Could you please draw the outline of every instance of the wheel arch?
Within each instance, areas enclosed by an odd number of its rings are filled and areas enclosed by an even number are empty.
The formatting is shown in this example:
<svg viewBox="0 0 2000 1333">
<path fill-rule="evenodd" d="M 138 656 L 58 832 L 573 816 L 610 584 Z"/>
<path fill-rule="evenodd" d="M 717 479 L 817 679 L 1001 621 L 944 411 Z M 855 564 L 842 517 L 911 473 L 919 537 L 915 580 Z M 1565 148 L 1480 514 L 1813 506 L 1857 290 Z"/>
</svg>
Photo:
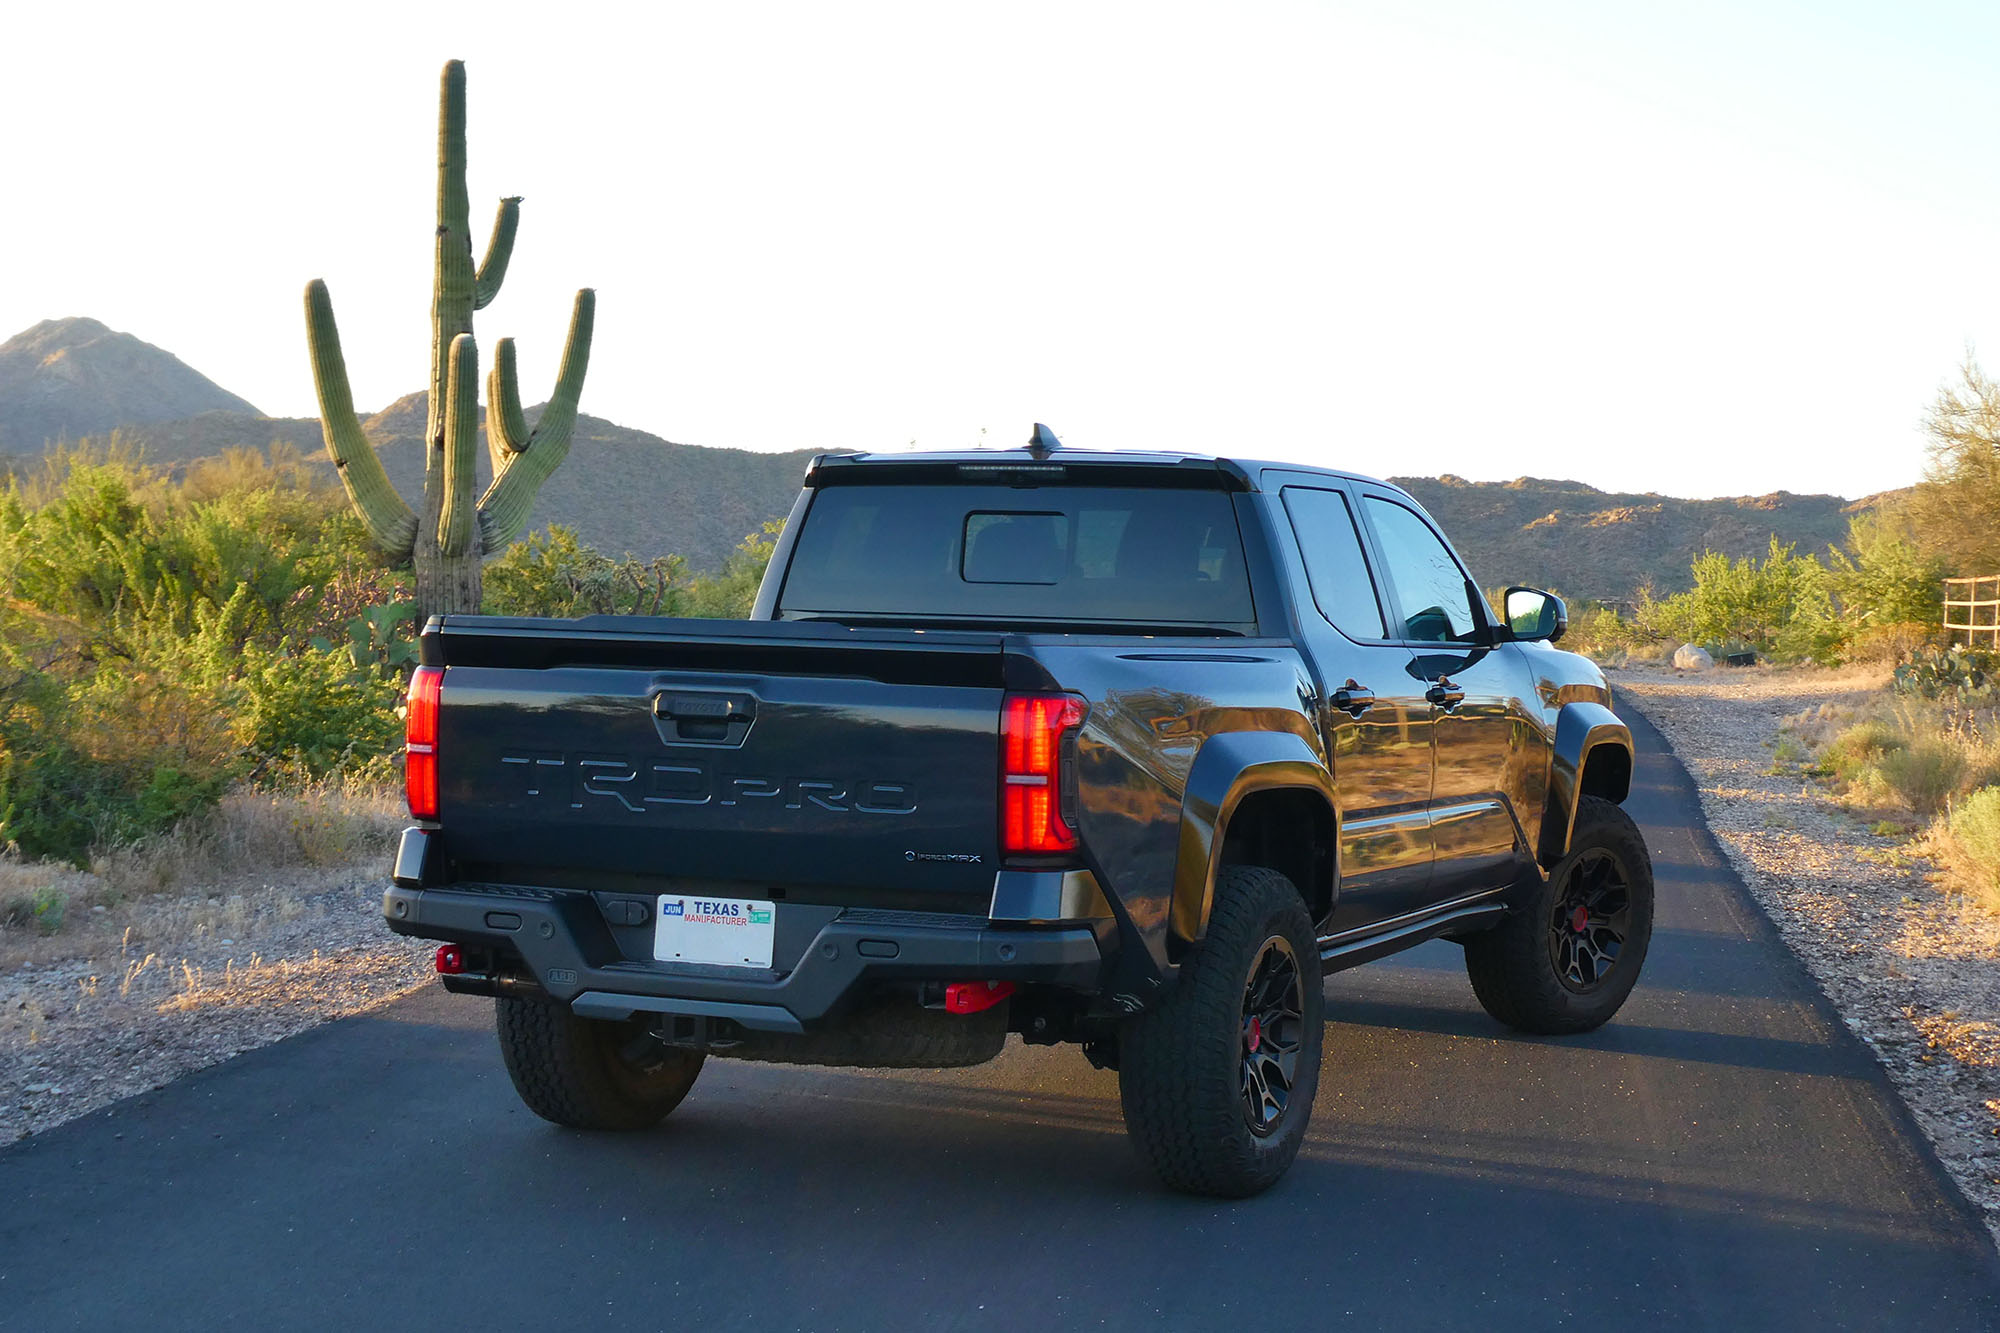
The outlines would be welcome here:
<svg viewBox="0 0 2000 1333">
<path fill-rule="evenodd" d="M 1304 898 L 1316 924 L 1330 914 L 1338 886 L 1338 804 L 1332 778 L 1320 757 L 1302 737 L 1290 732 L 1240 732 L 1211 736 L 1195 756 L 1183 798 L 1169 922 L 1169 946 L 1177 948 L 1199 941 L 1205 934 L 1218 873 L 1232 853 L 1255 854 L 1243 863 L 1264 865 L 1287 875 Z M 1305 836 L 1285 838 L 1286 829 L 1297 826 Z"/>
<path fill-rule="evenodd" d="M 1629 728 L 1605 705 L 1591 701 L 1572 701 L 1559 710 L 1552 752 L 1550 778 L 1538 848 L 1538 860 L 1546 870 L 1570 850 L 1578 804 L 1583 796 L 1596 796 L 1620 805 L 1629 795 L 1633 766 L 1633 744 Z"/>
</svg>

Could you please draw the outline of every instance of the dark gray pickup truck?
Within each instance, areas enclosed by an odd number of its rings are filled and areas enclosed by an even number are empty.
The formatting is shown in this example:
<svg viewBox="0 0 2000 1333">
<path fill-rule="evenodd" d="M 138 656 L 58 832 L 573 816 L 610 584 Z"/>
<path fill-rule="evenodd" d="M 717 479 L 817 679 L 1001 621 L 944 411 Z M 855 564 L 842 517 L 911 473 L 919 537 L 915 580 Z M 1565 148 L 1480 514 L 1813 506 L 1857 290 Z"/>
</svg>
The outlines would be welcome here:
<svg viewBox="0 0 2000 1333">
<path fill-rule="evenodd" d="M 1626 813 L 1632 743 L 1593 664 L 1555 648 L 1566 613 L 1553 595 L 1511 588 L 1498 618 L 1431 519 L 1401 490 L 1345 473 L 1218 458 L 1048 449 L 1030 450 L 816 459 L 747 622 L 601 617 L 570 621 L 445 616 L 426 627 L 408 705 L 411 813 L 384 908 L 393 931 L 442 941 L 436 967 L 450 990 L 495 997 L 504 1062 L 527 1105 L 555 1123 L 597 1129 L 649 1127 L 681 1102 L 708 1056 L 829 1065 L 952 1066 L 993 1059 L 1011 1031 L 1031 1043 L 1076 1043 L 1095 1065 L 1117 1069 L 1129 1133 L 1164 1181 L 1195 1193 L 1246 1196 L 1277 1180 L 1301 1146 L 1321 1073 L 1324 974 L 1444 936 L 1463 944 L 1473 992 L 1498 1021 L 1534 1033 L 1582 1032 L 1611 1018 L 1637 980 L 1651 935 L 1652 881 L 1647 849 Z"/>
</svg>

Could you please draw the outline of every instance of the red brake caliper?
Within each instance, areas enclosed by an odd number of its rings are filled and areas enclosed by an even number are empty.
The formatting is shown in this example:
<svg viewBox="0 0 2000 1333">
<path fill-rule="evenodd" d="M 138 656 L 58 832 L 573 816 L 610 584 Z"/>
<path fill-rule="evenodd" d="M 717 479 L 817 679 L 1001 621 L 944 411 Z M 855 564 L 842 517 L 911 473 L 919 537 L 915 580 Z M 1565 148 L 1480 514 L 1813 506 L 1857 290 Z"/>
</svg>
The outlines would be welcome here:
<svg viewBox="0 0 2000 1333">
<path fill-rule="evenodd" d="M 1254 1015 L 1250 1020 L 1248 1034 L 1248 1044 L 1250 1052 L 1254 1053 L 1258 1051 L 1261 1043 L 1261 1020 Z"/>
</svg>

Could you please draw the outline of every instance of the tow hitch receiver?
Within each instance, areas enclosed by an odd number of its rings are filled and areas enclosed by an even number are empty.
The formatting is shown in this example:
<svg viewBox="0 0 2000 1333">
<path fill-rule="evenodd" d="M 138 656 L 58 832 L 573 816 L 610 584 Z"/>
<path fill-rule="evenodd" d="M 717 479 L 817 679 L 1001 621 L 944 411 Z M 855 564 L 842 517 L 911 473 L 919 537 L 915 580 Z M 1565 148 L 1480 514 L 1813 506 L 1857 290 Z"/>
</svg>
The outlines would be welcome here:
<svg viewBox="0 0 2000 1333">
<path fill-rule="evenodd" d="M 1014 983 L 1005 980 L 948 984 L 945 991 L 945 1010 L 955 1014 L 971 1014 L 981 1012 L 1003 1002 L 1016 991 Z"/>
</svg>

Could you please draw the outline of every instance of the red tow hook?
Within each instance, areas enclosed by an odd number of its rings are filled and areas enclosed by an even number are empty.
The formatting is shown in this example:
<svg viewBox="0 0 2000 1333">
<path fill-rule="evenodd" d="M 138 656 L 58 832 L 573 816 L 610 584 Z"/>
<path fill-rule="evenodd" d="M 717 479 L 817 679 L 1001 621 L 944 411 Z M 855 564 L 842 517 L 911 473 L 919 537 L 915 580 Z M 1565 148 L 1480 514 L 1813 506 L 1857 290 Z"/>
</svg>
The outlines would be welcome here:
<svg viewBox="0 0 2000 1333">
<path fill-rule="evenodd" d="M 441 975 L 459 975 L 465 970 L 465 960 L 461 947 L 451 944 L 439 946 L 435 956 L 435 971 Z"/>
<path fill-rule="evenodd" d="M 945 989 L 945 1010 L 955 1014 L 970 1014 L 984 1011 L 1004 1001 L 1015 992 L 1015 984 L 1007 981 L 980 982 L 948 984 Z"/>
</svg>

